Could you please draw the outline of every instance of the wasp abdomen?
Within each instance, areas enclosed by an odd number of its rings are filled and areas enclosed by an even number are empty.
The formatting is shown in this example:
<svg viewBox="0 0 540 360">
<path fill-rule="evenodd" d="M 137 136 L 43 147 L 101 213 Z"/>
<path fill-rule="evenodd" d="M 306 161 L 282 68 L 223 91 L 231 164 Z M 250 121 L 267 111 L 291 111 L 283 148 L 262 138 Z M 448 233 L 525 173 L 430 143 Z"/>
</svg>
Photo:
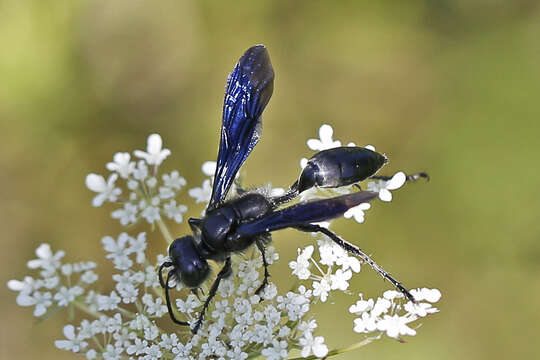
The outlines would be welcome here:
<svg viewBox="0 0 540 360">
<path fill-rule="evenodd" d="M 340 147 L 326 150 L 319 152 L 309 159 L 298 180 L 298 193 L 315 186 L 325 188 L 341 187 L 359 182 L 373 175 L 385 164 L 387 160 L 385 156 L 374 151 L 361 147 Z"/>
</svg>

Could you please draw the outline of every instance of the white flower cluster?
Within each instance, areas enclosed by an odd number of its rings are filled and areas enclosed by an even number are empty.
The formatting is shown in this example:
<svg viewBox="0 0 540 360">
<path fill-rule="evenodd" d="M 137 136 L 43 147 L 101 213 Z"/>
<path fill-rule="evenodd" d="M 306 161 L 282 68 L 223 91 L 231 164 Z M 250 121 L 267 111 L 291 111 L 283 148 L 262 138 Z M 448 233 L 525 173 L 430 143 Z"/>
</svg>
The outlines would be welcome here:
<svg viewBox="0 0 540 360">
<path fill-rule="evenodd" d="M 27 263 L 28 268 L 39 271 L 39 278 L 27 276 L 21 281 L 17 280 L 12 280 L 8 281 L 7 286 L 12 290 L 19 292 L 16 301 L 19 306 L 35 306 L 33 314 L 37 317 L 46 316 L 49 308 L 52 307 L 56 308 L 69 306 L 79 297 L 84 293 L 89 286 L 98 280 L 98 276 L 93 270 L 97 265 L 93 262 L 83 262 L 62 264 L 61 261 L 65 254 L 62 250 L 53 254 L 49 244 L 42 244 L 36 250 L 36 254 L 39 259 L 32 260 Z"/>
<path fill-rule="evenodd" d="M 182 187 L 186 185 L 186 180 L 176 171 L 161 176 L 162 184 L 158 182 L 158 171 L 161 164 L 170 154 L 170 150 L 162 148 L 162 140 L 159 134 L 153 134 L 148 137 L 147 144 L 147 151 L 135 150 L 134 155 L 142 160 L 132 161 L 130 154 L 126 152 L 120 152 L 115 154 L 112 162 L 107 163 L 106 168 L 112 172 L 105 181 L 104 176 L 91 173 L 86 178 L 86 186 L 91 190 L 97 193 L 92 202 L 94 207 L 100 207 L 105 201 L 122 203 L 122 208 L 116 210 L 111 213 L 112 217 L 119 220 L 123 226 L 137 222 L 142 217 L 149 223 L 153 223 L 162 219 L 162 214 L 180 224 L 183 220 L 183 215 L 187 210 L 186 205 L 178 204 L 175 199 Z M 128 195 L 122 198 L 123 190 L 115 184 L 119 178 L 124 182 L 127 189 Z"/>
<path fill-rule="evenodd" d="M 350 307 L 349 311 L 354 314 L 360 316 L 354 322 L 354 331 L 360 333 L 385 332 L 388 337 L 395 338 L 399 340 L 401 335 L 416 335 L 416 331 L 408 326 L 408 324 L 420 318 L 439 311 L 437 308 L 432 307 L 432 303 L 438 302 L 441 297 L 440 291 L 436 289 L 431 289 L 423 288 L 411 290 L 411 294 L 415 297 L 416 303 L 409 301 L 403 304 L 404 295 L 394 290 L 389 290 L 376 300 L 370 299 L 364 300 L 362 294 L 359 294 L 360 300 Z"/>
<path fill-rule="evenodd" d="M 170 359 L 187 360 L 224 359 L 245 359 L 262 356 L 268 359 L 283 359 L 298 353 L 303 357 L 324 357 L 339 354 L 341 350 L 329 350 L 323 336 L 316 336 L 317 322 L 310 312 L 313 302 L 326 302 L 334 291 L 348 292 L 351 276 L 361 270 L 361 262 L 325 236 L 317 238 L 317 245 L 299 249 L 297 259 L 288 263 L 293 273 L 302 283 L 285 294 L 279 294 L 276 285 L 270 282 L 260 296 L 254 294 L 261 284 L 262 260 L 256 248 L 232 257 L 233 276 L 222 281 L 197 334 L 193 336 L 187 327 L 174 326 L 170 321 L 163 291 L 158 281 L 157 268 L 168 259 L 160 254 L 154 262 L 147 257 L 147 236 L 144 231 L 134 236 L 122 231 L 117 237 L 106 236 L 101 239 L 106 258 L 113 262 L 116 271 L 112 276 L 115 288 L 104 293 L 90 288 L 98 279 L 94 262 L 62 263 L 64 251 L 53 252 L 48 244 L 41 244 L 36 251 L 37 259 L 28 262 L 28 268 L 38 271 L 39 277 L 25 277 L 22 281 L 10 280 L 7 287 L 18 292 L 17 303 L 22 306 L 33 306 L 35 317 L 47 318 L 66 307 L 71 318 L 75 309 L 89 316 L 78 324 L 68 324 L 63 328 L 64 339 L 54 342 L 58 348 L 85 355 L 87 359 Z M 171 151 L 162 148 L 161 136 L 153 133 L 148 139 L 147 152 L 136 150 L 134 155 L 142 160 L 135 162 L 128 153 L 117 153 L 106 168 L 112 172 L 107 179 L 99 175 L 89 174 L 86 179 L 87 188 L 97 193 L 93 200 L 93 206 L 100 206 L 106 201 L 123 203 L 123 207 L 110 214 L 125 226 L 144 218 L 148 223 L 156 223 L 168 244 L 172 239 L 163 220 L 170 219 L 180 223 L 187 207 L 176 204 L 175 197 L 186 182 L 176 171 L 161 176 L 163 184 L 158 184 L 158 167 Z M 420 289 L 411 291 L 418 303 L 404 302 L 402 294 L 392 290 L 377 299 L 360 300 L 348 310 L 359 316 L 354 322 L 354 332 L 385 334 L 399 340 L 401 335 L 414 335 L 416 331 L 407 324 L 438 311 L 431 305 L 441 297 L 439 290 Z M 178 284 L 170 293 L 179 317 L 194 326 L 203 307 L 205 297 Z M 201 169 L 207 177 L 200 187 L 189 190 L 189 194 L 198 203 L 208 203 L 216 162 L 206 162 Z M 378 191 L 381 199 L 391 200 L 390 190 L 398 189 L 406 179 L 399 172 L 390 181 L 367 183 L 368 189 Z M 310 147 L 316 151 L 341 145 L 332 139 L 332 128 L 326 124 L 320 130 L 320 138 L 307 141 Z M 362 223 L 369 204 L 361 204 L 344 215 Z M 266 248 L 266 257 L 269 264 L 275 263 L 280 257 L 272 246 Z M 125 181 L 128 195 L 122 199 L 123 190 L 115 186 L 118 179 Z M 308 191 L 304 198 L 317 197 L 330 190 Z M 273 195 L 283 194 L 283 189 L 269 189 L 259 190 Z M 331 190 L 341 194 L 356 190 L 352 188 Z M 175 328 L 174 332 L 167 331 L 164 327 Z M 237 190 L 233 184 L 232 195 Z"/>
</svg>

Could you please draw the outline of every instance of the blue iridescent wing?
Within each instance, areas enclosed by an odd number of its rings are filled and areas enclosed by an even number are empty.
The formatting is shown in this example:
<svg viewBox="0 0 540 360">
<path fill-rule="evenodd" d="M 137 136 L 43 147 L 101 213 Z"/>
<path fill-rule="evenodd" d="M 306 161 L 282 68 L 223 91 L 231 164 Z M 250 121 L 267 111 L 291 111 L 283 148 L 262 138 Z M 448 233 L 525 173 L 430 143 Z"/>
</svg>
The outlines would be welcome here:
<svg viewBox="0 0 540 360">
<path fill-rule="evenodd" d="M 238 171 L 260 138 L 262 128 L 261 115 L 269 101 L 273 91 L 274 74 L 268 53 L 264 45 L 256 45 L 246 51 L 237 64 L 228 78 L 224 101 L 220 144 L 212 193 L 208 208 L 213 209 L 223 202 Z"/>
<path fill-rule="evenodd" d="M 371 200 L 377 197 L 379 193 L 373 192 L 365 191 L 345 195 L 328 199 L 310 201 L 294 205 L 281 210 L 275 211 L 257 220 L 240 225 L 235 232 L 241 237 L 247 237 L 295 226 L 299 225 L 325 221 L 343 215 L 347 210 L 360 204 Z"/>
</svg>

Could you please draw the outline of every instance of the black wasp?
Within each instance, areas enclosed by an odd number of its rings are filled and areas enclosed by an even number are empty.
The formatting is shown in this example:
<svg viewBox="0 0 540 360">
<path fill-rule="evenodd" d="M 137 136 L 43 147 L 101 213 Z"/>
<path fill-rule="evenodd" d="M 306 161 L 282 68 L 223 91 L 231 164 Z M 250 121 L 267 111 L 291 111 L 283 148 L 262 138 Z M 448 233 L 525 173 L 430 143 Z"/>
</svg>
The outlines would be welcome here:
<svg viewBox="0 0 540 360">
<path fill-rule="evenodd" d="M 261 114 L 272 96 L 274 75 L 268 52 L 263 45 L 256 45 L 246 51 L 228 77 L 224 102 L 220 144 L 211 198 L 204 217 L 200 219 L 190 218 L 189 224 L 194 234 L 176 238 L 169 248 L 170 261 L 164 262 L 159 269 L 160 285 L 165 288 L 166 300 L 171 319 L 177 324 L 189 326 L 188 322 L 178 320 L 174 315 L 169 295 L 171 277 L 195 291 L 209 276 L 211 271 L 207 260 L 224 263 L 213 284 L 192 332 L 197 333 L 209 304 L 216 293 L 221 280 L 232 274 L 231 254 L 243 251 L 255 244 L 261 253 L 264 266 L 264 279 L 256 294 L 260 293 L 268 283 L 268 265 L 265 255 L 265 245 L 270 242 L 271 232 L 286 228 L 292 228 L 306 232 L 319 232 L 326 235 L 344 249 L 357 256 L 390 282 L 410 300 L 415 301 L 407 289 L 379 266 L 358 247 L 346 241 L 327 228 L 313 224 L 340 216 L 349 209 L 374 198 L 379 194 L 373 192 L 363 191 L 321 200 L 303 202 L 281 209 L 277 208 L 292 200 L 305 190 L 313 187 L 332 188 L 355 184 L 369 177 L 387 180 L 385 176 L 373 176 L 386 162 L 386 156 L 362 147 L 340 147 L 318 152 L 310 159 L 298 178 L 283 196 L 270 197 L 254 191 L 239 191 L 237 197 L 226 200 L 226 196 L 240 168 L 258 141 L 261 135 Z M 408 176 L 408 180 L 414 180 L 420 177 L 428 177 L 424 172 Z M 163 267 L 172 267 L 164 281 L 162 274 Z"/>
</svg>

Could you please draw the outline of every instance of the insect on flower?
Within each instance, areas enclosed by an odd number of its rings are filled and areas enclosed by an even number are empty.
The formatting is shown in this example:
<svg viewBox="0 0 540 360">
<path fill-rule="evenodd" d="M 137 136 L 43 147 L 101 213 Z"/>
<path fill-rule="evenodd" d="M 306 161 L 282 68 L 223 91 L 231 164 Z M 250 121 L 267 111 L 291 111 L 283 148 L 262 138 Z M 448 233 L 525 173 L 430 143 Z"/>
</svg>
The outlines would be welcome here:
<svg viewBox="0 0 540 360">
<path fill-rule="evenodd" d="M 294 199 L 301 193 L 313 187 L 334 188 L 355 184 L 368 178 L 386 180 L 391 177 L 373 176 L 387 161 L 385 156 L 367 148 L 351 146 L 322 150 L 310 158 L 299 177 L 282 196 L 265 195 L 258 191 L 246 191 L 239 188 L 237 197 L 226 199 L 237 173 L 261 137 L 261 116 L 272 95 L 274 74 L 266 47 L 257 44 L 246 51 L 228 78 L 224 101 L 221 137 L 211 197 L 205 215 L 201 218 L 190 218 L 189 223 L 193 233 L 176 239 L 169 247 L 169 261 L 164 262 L 159 269 L 160 284 L 165 290 L 167 306 L 171 319 L 177 324 L 189 326 L 188 322 L 179 320 L 175 317 L 171 304 L 169 292 L 171 278 L 195 290 L 210 276 L 211 271 L 207 260 L 213 260 L 223 265 L 210 289 L 202 310 L 192 330 L 194 334 L 198 332 L 209 304 L 216 294 L 221 280 L 232 274 L 231 254 L 244 251 L 255 244 L 263 257 L 264 279 L 256 294 L 260 294 L 268 283 L 269 275 L 265 247 L 270 241 L 272 232 L 286 228 L 292 228 L 305 232 L 322 232 L 345 250 L 363 260 L 410 300 L 415 300 L 408 290 L 359 248 L 343 239 L 330 230 L 315 223 L 342 216 L 347 210 L 378 197 L 378 192 L 362 191 L 326 199 L 302 202 L 286 208 L 279 208 Z M 406 180 L 415 180 L 420 177 L 428 177 L 424 172 L 408 176 Z M 162 272 L 164 267 L 172 267 L 164 280 Z"/>
</svg>

